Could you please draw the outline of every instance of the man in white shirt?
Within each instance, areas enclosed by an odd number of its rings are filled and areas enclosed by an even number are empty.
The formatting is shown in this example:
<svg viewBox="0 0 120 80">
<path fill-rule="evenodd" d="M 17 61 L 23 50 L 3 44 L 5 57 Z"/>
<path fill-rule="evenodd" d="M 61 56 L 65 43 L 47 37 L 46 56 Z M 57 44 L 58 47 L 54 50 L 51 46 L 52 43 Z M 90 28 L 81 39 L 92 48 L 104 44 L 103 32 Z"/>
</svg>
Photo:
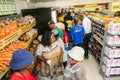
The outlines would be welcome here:
<svg viewBox="0 0 120 80">
<path fill-rule="evenodd" d="M 92 28 L 90 19 L 87 17 L 87 13 L 85 12 L 82 13 L 83 19 L 83 26 L 85 30 L 84 43 L 85 55 L 84 54 L 85 59 L 88 59 L 89 58 L 88 53 L 88 44 L 90 40 L 91 34 L 91 32 Z"/>
</svg>

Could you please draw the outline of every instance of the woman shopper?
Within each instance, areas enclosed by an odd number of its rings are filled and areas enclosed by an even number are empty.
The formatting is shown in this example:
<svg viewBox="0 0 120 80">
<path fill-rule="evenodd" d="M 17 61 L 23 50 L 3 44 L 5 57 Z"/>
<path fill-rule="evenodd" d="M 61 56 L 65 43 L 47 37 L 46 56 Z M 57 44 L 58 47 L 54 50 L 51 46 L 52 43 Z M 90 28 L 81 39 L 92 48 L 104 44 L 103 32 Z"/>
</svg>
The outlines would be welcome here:
<svg viewBox="0 0 120 80">
<path fill-rule="evenodd" d="M 84 49 L 80 47 L 76 46 L 74 47 L 70 50 L 68 54 L 69 58 L 69 63 L 71 64 L 68 64 L 65 70 L 64 75 L 64 79 L 62 80 L 86 80 L 86 72 L 83 64 L 84 56 Z"/>
<path fill-rule="evenodd" d="M 10 67 L 14 72 L 11 76 L 10 80 L 40 80 L 36 78 L 30 73 L 29 67 L 30 69 L 30 66 L 34 60 L 34 58 L 29 52 L 29 51 L 22 49 L 18 50 L 16 50 L 13 54 L 12 58 L 10 62 Z"/>
<path fill-rule="evenodd" d="M 66 67 L 67 61 L 67 51 L 66 53 L 64 44 L 63 40 L 58 36 L 58 32 L 59 31 L 55 30 L 50 31 L 54 34 L 56 40 L 60 45 L 62 47 L 63 53 L 63 63 L 64 69 Z"/>
<path fill-rule="evenodd" d="M 43 80 L 46 78 L 49 80 L 53 79 L 52 80 L 56 79 L 57 76 L 60 71 L 57 70 L 62 63 L 62 57 L 63 51 L 60 45 L 55 40 L 54 34 L 52 32 L 48 31 L 46 31 L 43 35 L 41 42 L 41 43 L 38 47 L 36 53 L 36 54 L 38 58 L 39 60 L 40 58 L 41 63 L 40 61 L 41 67 L 41 73 L 40 73 L 42 78 L 40 79 Z"/>
</svg>

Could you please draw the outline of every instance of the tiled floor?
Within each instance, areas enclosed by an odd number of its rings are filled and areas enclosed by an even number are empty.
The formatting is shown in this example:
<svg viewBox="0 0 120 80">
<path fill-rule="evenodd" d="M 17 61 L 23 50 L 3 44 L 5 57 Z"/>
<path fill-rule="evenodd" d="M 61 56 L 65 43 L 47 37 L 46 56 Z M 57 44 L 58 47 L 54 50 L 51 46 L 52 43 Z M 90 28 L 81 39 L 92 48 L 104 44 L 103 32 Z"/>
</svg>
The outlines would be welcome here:
<svg viewBox="0 0 120 80">
<path fill-rule="evenodd" d="M 87 80 L 120 80 L 120 76 L 118 77 L 114 77 L 106 78 L 102 79 L 104 78 L 99 74 L 99 64 L 96 60 L 93 55 L 89 54 L 89 59 L 88 59 L 84 61 L 86 68 L 86 74 Z"/>
</svg>

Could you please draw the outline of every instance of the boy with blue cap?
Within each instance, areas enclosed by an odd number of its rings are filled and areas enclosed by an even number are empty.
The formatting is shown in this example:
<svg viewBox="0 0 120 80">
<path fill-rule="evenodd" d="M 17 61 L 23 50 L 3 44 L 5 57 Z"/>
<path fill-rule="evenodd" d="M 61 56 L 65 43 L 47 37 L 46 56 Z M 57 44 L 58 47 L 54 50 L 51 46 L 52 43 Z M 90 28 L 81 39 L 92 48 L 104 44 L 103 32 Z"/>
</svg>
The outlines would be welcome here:
<svg viewBox="0 0 120 80">
<path fill-rule="evenodd" d="M 29 51 L 22 49 L 18 50 L 16 50 L 13 54 L 12 58 L 10 62 L 10 67 L 13 71 L 14 69 L 14 72 L 11 76 L 10 80 L 37 80 L 30 72 L 29 70 L 30 66 L 33 62 L 34 61 L 34 57 L 29 53 Z"/>
</svg>

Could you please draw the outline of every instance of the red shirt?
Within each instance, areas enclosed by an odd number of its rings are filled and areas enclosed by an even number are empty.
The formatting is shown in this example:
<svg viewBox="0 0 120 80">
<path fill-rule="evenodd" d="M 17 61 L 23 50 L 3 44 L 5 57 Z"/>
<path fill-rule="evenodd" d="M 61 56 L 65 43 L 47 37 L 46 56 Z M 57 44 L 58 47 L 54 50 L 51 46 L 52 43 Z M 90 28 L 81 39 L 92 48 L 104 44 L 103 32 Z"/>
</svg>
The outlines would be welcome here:
<svg viewBox="0 0 120 80">
<path fill-rule="evenodd" d="M 68 35 L 65 30 L 62 29 L 63 35 L 63 40 L 64 44 L 69 43 L 69 39 Z"/>
<path fill-rule="evenodd" d="M 29 72 L 31 71 L 26 70 L 26 75 L 25 76 L 20 73 L 20 75 L 14 74 L 16 73 L 12 74 L 12 75 L 10 79 L 11 80 L 36 80 L 34 76 Z"/>
</svg>

